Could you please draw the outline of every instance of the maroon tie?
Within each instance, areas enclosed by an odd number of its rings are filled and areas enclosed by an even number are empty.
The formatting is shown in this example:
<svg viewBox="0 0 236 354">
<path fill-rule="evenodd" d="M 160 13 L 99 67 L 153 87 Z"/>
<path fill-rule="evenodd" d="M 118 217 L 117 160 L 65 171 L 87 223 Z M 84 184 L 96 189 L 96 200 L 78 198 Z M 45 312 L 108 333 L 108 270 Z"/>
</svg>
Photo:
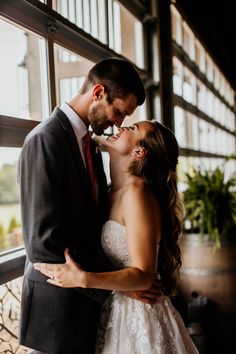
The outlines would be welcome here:
<svg viewBox="0 0 236 354">
<path fill-rule="evenodd" d="M 95 179 L 94 170 L 93 165 L 91 153 L 90 148 L 90 135 L 88 131 L 84 137 L 83 136 L 84 147 L 86 158 L 86 162 L 87 168 L 89 172 L 91 182 L 92 192 L 92 193 L 94 200 L 96 200 L 96 196 Z"/>
</svg>

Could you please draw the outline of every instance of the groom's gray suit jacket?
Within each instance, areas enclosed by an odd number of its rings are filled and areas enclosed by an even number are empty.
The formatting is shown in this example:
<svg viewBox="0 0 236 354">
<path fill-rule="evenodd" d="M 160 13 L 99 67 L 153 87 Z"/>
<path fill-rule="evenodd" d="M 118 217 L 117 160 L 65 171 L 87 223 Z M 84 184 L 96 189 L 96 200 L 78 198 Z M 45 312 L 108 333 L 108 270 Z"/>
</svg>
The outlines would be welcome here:
<svg viewBox="0 0 236 354">
<path fill-rule="evenodd" d="M 21 190 L 22 225 L 27 257 L 22 294 L 22 307 L 20 329 L 20 344 L 48 353 L 80 354 L 88 354 L 93 353 L 100 306 L 108 294 L 101 291 L 60 288 L 47 283 L 47 277 L 34 270 L 32 264 L 36 262 L 61 263 L 65 262 L 63 254 L 64 250 L 68 247 L 73 258 L 86 270 L 99 271 L 103 270 L 100 254 L 100 242 L 101 228 L 106 216 L 106 206 L 107 186 L 100 153 L 96 152 L 94 143 L 91 141 L 91 151 L 98 184 L 98 205 L 93 201 L 87 174 L 73 129 L 67 117 L 60 109 L 56 108 L 50 117 L 38 125 L 26 138 L 19 161 L 19 178 Z"/>
</svg>

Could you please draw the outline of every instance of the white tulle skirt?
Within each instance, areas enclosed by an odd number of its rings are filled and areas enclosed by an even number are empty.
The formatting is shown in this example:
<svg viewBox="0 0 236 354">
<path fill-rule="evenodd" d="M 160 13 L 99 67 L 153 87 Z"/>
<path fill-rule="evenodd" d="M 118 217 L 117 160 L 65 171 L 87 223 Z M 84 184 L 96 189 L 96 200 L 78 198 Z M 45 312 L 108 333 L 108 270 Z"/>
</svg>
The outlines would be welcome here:
<svg viewBox="0 0 236 354">
<path fill-rule="evenodd" d="M 197 354 L 198 352 L 191 339 L 188 333 L 181 317 L 172 304 L 169 298 L 165 296 L 160 297 L 159 301 L 153 305 L 145 304 L 139 301 L 127 297 L 118 292 L 114 292 L 107 301 L 103 309 L 101 317 L 101 327 L 98 332 L 97 345 L 96 353 L 103 354 L 193 354 Z"/>
</svg>

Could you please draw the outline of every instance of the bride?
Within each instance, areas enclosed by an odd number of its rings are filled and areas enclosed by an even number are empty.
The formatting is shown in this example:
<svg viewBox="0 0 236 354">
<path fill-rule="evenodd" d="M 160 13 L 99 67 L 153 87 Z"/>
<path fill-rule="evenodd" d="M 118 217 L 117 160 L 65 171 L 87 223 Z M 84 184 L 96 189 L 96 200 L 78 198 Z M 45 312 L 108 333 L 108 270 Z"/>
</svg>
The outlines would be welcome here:
<svg viewBox="0 0 236 354">
<path fill-rule="evenodd" d="M 179 314 L 172 305 L 169 296 L 175 293 L 177 271 L 181 264 L 181 256 L 178 244 L 178 239 L 181 233 L 182 212 L 178 197 L 176 178 L 176 167 L 179 153 L 176 139 L 170 130 L 158 122 L 142 121 L 128 128 L 120 128 L 118 134 L 112 136 L 102 143 L 110 155 L 111 186 L 110 195 L 110 211 L 109 220 L 104 225 L 102 235 L 102 245 L 106 254 L 119 270 L 101 273 L 85 272 L 79 265 L 74 262 L 67 251 L 65 252 L 66 264 L 51 264 L 35 263 L 35 268 L 49 277 L 48 282 L 56 286 L 71 287 L 96 288 L 114 290 L 104 307 L 101 319 L 108 313 L 105 327 L 98 332 L 97 352 L 104 354 L 173 354 L 193 354 L 198 352 L 190 338 L 182 320 Z M 127 291 L 147 289 L 151 287 L 154 278 L 161 279 L 163 294 L 155 304 L 146 304 L 125 295 Z"/>
</svg>

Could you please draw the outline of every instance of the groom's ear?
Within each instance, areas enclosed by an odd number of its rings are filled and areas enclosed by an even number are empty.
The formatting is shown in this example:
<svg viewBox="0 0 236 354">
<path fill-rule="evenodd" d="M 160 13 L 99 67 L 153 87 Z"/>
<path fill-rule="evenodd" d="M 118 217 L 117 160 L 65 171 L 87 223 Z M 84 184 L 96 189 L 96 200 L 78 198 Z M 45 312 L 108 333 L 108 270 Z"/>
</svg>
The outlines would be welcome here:
<svg viewBox="0 0 236 354">
<path fill-rule="evenodd" d="M 104 95 L 105 93 L 104 86 L 101 84 L 97 84 L 93 87 L 92 94 L 93 100 L 97 101 L 97 100 L 101 99 Z"/>
<path fill-rule="evenodd" d="M 141 146 L 137 147 L 132 151 L 131 156 L 134 156 L 136 158 L 141 158 L 145 156 L 147 152 L 147 150 L 143 147 L 139 147 Z"/>
</svg>

